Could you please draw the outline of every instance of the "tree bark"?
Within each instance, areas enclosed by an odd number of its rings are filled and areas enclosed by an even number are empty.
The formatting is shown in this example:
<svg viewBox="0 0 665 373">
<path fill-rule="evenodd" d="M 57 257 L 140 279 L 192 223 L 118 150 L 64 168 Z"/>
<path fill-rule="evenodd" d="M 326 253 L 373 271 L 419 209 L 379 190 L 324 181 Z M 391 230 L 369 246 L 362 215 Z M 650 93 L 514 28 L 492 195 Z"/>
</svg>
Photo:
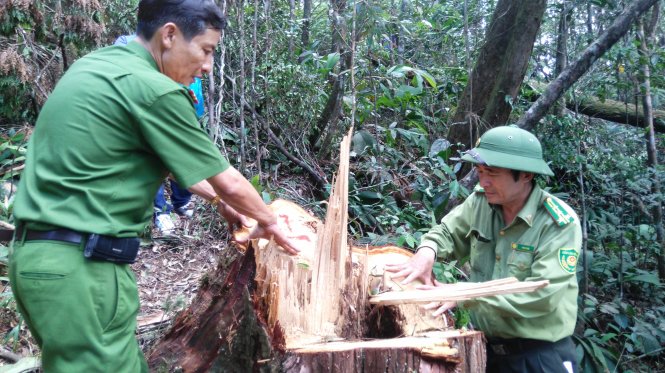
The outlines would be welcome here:
<svg viewBox="0 0 665 373">
<path fill-rule="evenodd" d="M 451 144 L 459 144 L 468 149 L 485 130 L 506 123 L 512 110 L 511 103 L 516 97 L 526 71 L 535 40 L 539 30 L 547 4 L 547 0 L 500 0 L 496 6 L 483 44 L 455 115 L 448 134 Z M 480 117 L 480 124 L 473 124 L 472 117 Z"/>
<path fill-rule="evenodd" d="M 252 286 L 256 268 L 253 251 L 249 250 L 243 257 L 231 254 L 221 260 L 215 272 L 204 278 L 195 299 L 189 308 L 178 316 L 170 330 L 154 348 L 147 358 L 152 371 L 166 371 L 205 372 L 211 371 L 214 364 L 224 362 L 231 371 L 244 372 L 253 371 L 256 362 L 270 356 L 261 350 L 268 348 L 266 337 L 262 336 L 260 330 L 252 327 L 257 321 L 253 312 L 249 292 Z M 230 335 L 230 330 L 238 330 L 237 335 Z M 257 343 L 263 348 L 258 348 Z"/>
<path fill-rule="evenodd" d="M 659 0 L 636 0 L 627 7 L 624 10 L 604 32 L 588 47 L 585 50 L 580 57 L 567 68 L 552 82 L 549 85 L 543 94 L 516 123 L 520 127 L 527 130 L 531 130 L 546 113 L 561 95 L 575 82 L 583 75 L 587 72 L 591 65 L 599 58 L 627 32 L 634 21 Z"/>
</svg>

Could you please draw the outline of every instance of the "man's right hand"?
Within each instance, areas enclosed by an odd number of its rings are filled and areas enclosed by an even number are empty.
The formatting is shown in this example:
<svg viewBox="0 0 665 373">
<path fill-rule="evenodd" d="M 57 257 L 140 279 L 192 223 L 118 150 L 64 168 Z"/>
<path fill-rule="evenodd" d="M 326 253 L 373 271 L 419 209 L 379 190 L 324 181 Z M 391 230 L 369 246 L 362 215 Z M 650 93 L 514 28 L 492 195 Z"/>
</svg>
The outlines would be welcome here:
<svg viewBox="0 0 665 373">
<path fill-rule="evenodd" d="M 239 213 L 229 205 L 222 201 L 217 204 L 216 208 L 219 214 L 223 216 L 226 221 L 228 225 L 229 231 L 231 233 L 237 229 L 241 229 L 243 227 L 250 227 L 251 223 L 247 217 Z"/>
<path fill-rule="evenodd" d="M 405 285 L 417 279 L 419 279 L 424 285 L 434 285 L 434 277 L 432 271 L 435 258 L 434 251 L 423 247 L 422 251 L 418 249 L 417 253 L 406 262 L 399 264 L 387 264 L 384 269 L 389 272 L 393 272 L 392 278 L 405 278 L 400 283 Z"/>
</svg>

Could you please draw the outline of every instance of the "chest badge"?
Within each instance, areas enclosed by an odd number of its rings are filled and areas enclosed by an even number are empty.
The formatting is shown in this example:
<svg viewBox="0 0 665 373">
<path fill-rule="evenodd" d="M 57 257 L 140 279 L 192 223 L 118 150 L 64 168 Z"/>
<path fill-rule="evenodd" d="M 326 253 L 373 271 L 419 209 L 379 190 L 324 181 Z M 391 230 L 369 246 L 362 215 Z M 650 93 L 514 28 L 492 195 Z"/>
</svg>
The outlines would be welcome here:
<svg viewBox="0 0 665 373">
<path fill-rule="evenodd" d="M 559 258 L 559 262 L 561 266 L 564 271 L 571 274 L 575 273 L 576 266 L 578 261 L 578 254 L 577 250 L 570 248 L 562 248 L 558 250 Z"/>
<path fill-rule="evenodd" d="M 525 244 L 512 243 L 511 248 L 516 251 L 533 253 L 535 249 L 535 247 L 534 246 L 524 245 Z"/>
</svg>

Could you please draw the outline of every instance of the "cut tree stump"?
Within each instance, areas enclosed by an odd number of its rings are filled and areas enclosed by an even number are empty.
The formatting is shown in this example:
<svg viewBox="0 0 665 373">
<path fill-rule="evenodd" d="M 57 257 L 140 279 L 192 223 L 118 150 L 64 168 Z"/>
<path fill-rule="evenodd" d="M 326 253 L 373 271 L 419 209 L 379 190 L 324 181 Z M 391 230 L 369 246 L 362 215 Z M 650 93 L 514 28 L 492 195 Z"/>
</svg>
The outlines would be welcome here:
<svg viewBox="0 0 665 373">
<path fill-rule="evenodd" d="M 217 372 L 483 372 L 485 367 L 485 347 L 482 333 L 449 330 L 454 320 L 438 318 L 412 304 L 388 306 L 369 304 L 369 294 L 406 289 L 383 272 L 383 265 L 390 262 L 405 261 L 412 255 L 409 251 L 395 247 L 350 247 L 347 242 L 348 155 L 351 135 L 342 142 L 339 175 L 334 184 L 324 223 L 296 205 L 287 201 L 275 201 L 270 206 L 278 217 L 278 224 L 304 249 L 297 257 L 288 256 L 270 240 L 255 240 L 235 259 L 229 256 L 203 282 L 191 306 L 177 317 L 168 333 L 154 347 L 148 358 L 151 371 Z M 249 231 L 236 232 L 237 238 Z"/>
</svg>

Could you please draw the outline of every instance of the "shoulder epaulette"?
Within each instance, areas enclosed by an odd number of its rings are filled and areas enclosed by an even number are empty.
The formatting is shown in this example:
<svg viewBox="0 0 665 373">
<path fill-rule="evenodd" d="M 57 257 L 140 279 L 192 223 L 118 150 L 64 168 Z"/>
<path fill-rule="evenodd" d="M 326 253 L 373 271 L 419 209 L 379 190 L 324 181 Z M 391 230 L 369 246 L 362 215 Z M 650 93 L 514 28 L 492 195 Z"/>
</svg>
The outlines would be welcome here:
<svg viewBox="0 0 665 373">
<path fill-rule="evenodd" d="M 474 188 L 474 192 L 484 193 L 484 188 L 481 187 L 480 184 L 477 184 Z"/>
<path fill-rule="evenodd" d="M 560 227 L 562 227 L 574 221 L 574 216 L 570 215 L 560 202 L 555 198 L 547 197 L 544 202 L 544 206 L 553 219 L 556 224 Z"/>
</svg>

